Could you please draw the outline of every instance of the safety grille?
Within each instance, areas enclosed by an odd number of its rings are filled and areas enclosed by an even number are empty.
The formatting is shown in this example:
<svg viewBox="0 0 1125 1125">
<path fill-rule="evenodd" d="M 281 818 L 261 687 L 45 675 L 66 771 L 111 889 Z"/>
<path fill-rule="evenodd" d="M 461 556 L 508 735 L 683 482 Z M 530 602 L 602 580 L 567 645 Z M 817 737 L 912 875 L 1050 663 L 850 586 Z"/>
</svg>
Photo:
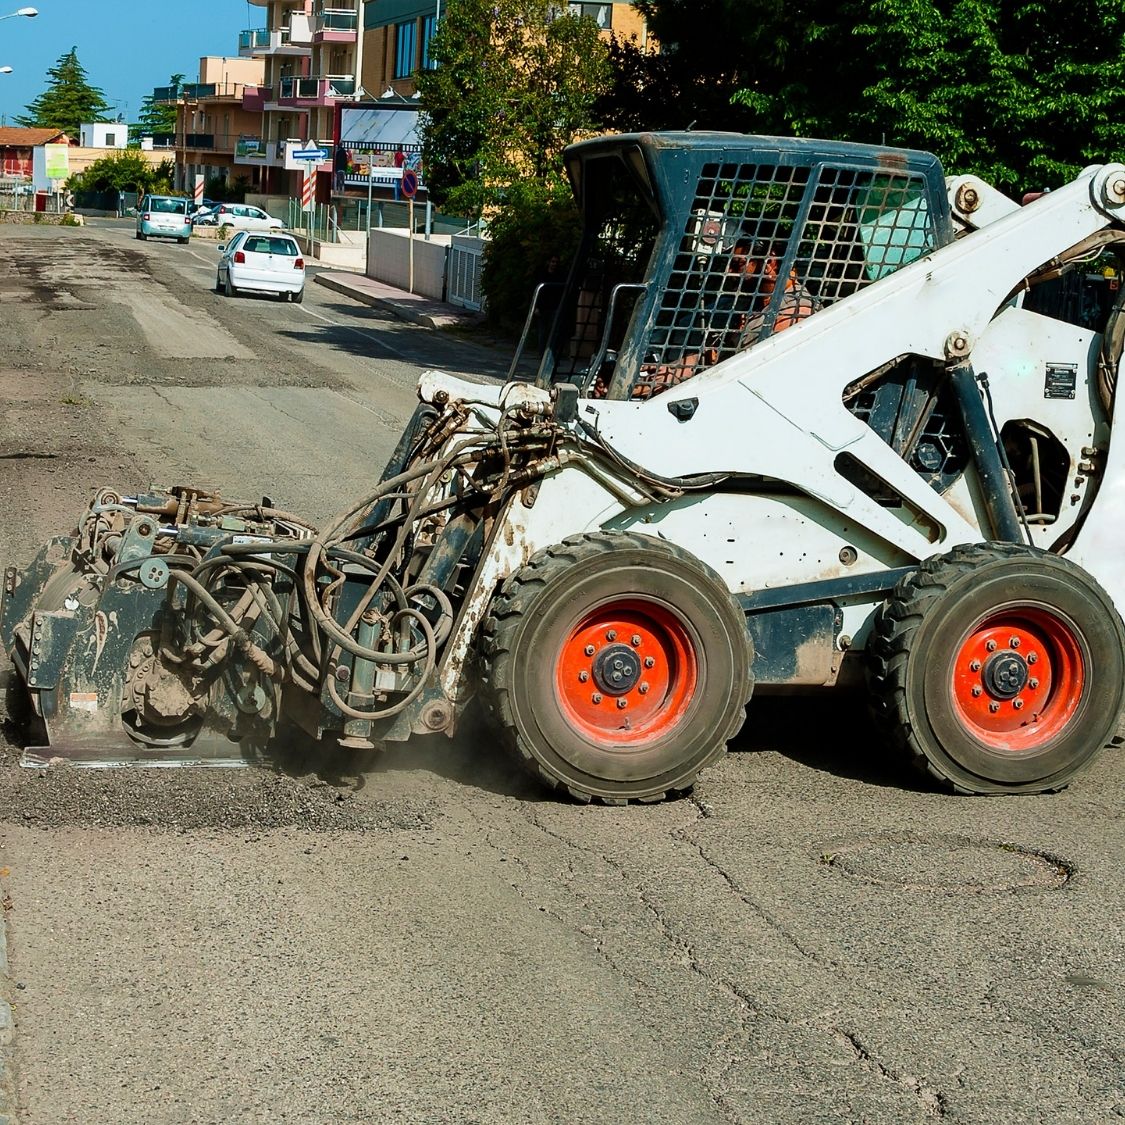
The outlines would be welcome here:
<svg viewBox="0 0 1125 1125">
<path fill-rule="evenodd" d="M 933 249 L 935 238 L 923 177 L 895 170 L 822 164 L 810 167 L 758 164 L 705 164 L 668 283 L 661 297 L 643 350 L 644 360 L 630 394 L 647 398 L 852 294 Z"/>
</svg>

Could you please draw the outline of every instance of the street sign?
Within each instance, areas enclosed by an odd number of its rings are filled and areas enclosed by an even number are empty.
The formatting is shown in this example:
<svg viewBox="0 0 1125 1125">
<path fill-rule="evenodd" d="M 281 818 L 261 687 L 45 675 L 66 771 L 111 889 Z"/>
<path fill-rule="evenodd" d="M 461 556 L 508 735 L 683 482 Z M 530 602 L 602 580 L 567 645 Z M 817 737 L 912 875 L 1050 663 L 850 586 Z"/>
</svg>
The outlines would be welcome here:
<svg viewBox="0 0 1125 1125">
<path fill-rule="evenodd" d="M 290 154 L 291 158 L 295 160 L 319 163 L 328 159 L 328 153 L 326 150 L 317 148 L 291 150 Z"/>
<path fill-rule="evenodd" d="M 418 188 L 418 176 L 417 172 L 409 168 L 404 168 L 402 172 L 401 187 L 402 194 L 408 199 L 413 199 L 417 192 Z"/>
</svg>

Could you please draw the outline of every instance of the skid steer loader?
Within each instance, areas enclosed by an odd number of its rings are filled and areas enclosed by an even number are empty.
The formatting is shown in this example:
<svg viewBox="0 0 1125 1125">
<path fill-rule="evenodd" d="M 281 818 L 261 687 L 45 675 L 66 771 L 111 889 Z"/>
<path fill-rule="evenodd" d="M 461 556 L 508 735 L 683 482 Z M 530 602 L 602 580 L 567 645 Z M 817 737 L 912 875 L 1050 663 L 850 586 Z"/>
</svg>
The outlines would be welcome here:
<svg viewBox="0 0 1125 1125">
<path fill-rule="evenodd" d="M 52 540 L 25 571 L 6 571 L 0 636 L 16 671 L 14 691 L 28 702 L 33 742 L 24 761 L 137 762 L 252 760 L 283 734 L 282 720 L 351 748 L 453 729 L 478 694 L 512 751 L 549 785 L 580 800 L 648 801 L 686 790 L 740 728 L 752 690 L 863 689 L 889 742 L 948 788 L 965 793 L 1034 793 L 1062 788 L 1115 734 L 1125 691 L 1125 511 L 1125 442 L 1114 443 L 1113 398 L 1125 332 L 1118 278 L 1125 245 L 1125 166 L 1101 165 L 1023 207 L 972 176 L 949 178 L 926 152 L 816 141 L 708 133 L 619 135 L 577 143 L 565 156 L 583 227 L 535 380 L 483 386 L 430 370 L 419 380 L 419 403 L 376 489 L 319 530 L 268 503 L 238 504 L 182 486 L 137 497 L 99 491 L 71 535 Z"/>
</svg>

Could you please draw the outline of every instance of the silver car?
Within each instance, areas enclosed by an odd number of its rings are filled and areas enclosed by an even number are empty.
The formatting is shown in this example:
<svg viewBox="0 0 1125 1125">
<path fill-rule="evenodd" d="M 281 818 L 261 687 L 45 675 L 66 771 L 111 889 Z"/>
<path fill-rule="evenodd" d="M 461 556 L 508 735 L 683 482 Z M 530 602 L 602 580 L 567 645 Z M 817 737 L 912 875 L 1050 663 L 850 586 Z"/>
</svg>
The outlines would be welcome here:
<svg viewBox="0 0 1125 1125">
<path fill-rule="evenodd" d="M 305 265 L 298 242 L 290 235 L 274 232 L 239 231 L 226 243 L 217 247 L 220 253 L 215 289 L 231 298 L 242 291 L 270 293 L 297 303 L 302 302 L 305 282 Z"/>
</svg>

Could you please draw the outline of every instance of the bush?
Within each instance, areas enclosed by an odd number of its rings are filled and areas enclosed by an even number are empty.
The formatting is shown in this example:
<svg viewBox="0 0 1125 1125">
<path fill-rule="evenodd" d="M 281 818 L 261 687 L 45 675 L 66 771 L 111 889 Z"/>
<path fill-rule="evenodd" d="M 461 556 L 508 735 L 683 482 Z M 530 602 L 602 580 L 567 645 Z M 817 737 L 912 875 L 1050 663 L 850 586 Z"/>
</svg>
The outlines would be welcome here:
<svg viewBox="0 0 1125 1125">
<path fill-rule="evenodd" d="M 490 241 L 485 250 L 482 281 L 490 322 L 502 328 L 516 332 L 522 327 L 534 292 L 536 280 L 551 257 L 556 255 L 564 264 L 569 262 L 577 246 L 580 230 L 579 217 L 568 185 L 559 175 L 541 180 L 522 180 L 509 187 L 499 210 L 489 224 Z"/>
</svg>

